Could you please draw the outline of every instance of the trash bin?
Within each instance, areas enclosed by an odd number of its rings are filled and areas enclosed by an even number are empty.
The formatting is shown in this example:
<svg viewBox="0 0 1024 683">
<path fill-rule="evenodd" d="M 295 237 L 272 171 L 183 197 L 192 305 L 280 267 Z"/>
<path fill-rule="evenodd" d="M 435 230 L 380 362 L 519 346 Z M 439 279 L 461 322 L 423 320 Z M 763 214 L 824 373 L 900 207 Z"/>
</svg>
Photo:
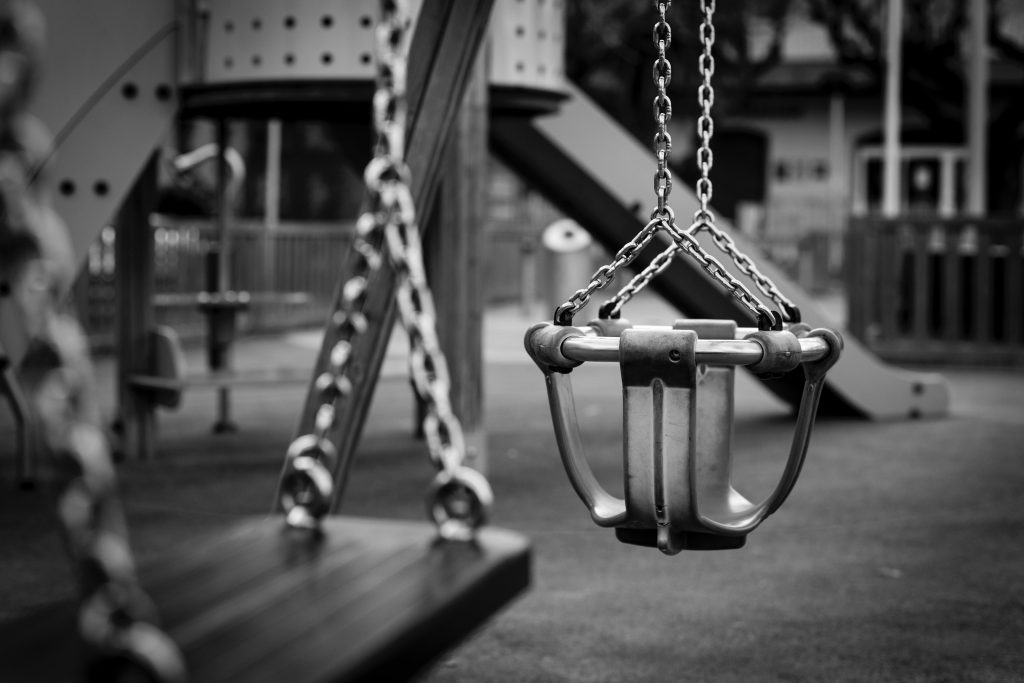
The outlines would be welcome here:
<svg viewBox="0 0 1024 683">
<path fill-rule="evenodd" d="M 577 290 L 586 286 L 594 272 L 594 266 L 591 251 L 592 239 L 589 233 L 572 219 L 561 219 L 554 222 L 543 231 L 541 241 L 546 253 L 548 264 L 548 296 L 545 301 L 548 306 L 547 315 L 553 315 L 555 308 L 563 303 Z M 575 316 L 575 321 L 581 325 L 596 315 L 598 302 L 592 302 Z"/>
</svg>

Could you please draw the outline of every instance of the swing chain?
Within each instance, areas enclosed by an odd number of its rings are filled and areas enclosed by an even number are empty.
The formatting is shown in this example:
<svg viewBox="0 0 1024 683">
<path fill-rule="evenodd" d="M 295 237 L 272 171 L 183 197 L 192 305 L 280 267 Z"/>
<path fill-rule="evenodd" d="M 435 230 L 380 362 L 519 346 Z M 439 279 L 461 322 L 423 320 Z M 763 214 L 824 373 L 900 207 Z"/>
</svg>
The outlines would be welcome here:
<svg viewBox="0 0 1024 683">
<path fill-rule="evenodd" d="M 654 148 L 657 160 L 657 168 L 654 178 L 654 187 L 657 200 L 656 217 L 666 217 L 667 201 L 672 187 L 672 177 L 668 165 L 672 145 L 671 137 L 667 130 L 667 126 L 672 114 L 672 103 L 667 93 L 667 87 L 671 80 L 671 65 L 665 53 L 671 44 L 671 28 L 666 19 L 666 14 L 672 0 L 660 0 L 656 3 L 659 14 L 659 18 L 653 29 L 653 38 L 658 54 L 653 66 L 653 76 L 657 92 L 654 101 L 654 116 L 657 129 L 654 138 Z"/>
<path fill-rule="evenodd" d="M 78 581 L 77 629 L 95 678 L 117 679 L 129 669 L 160 681 L 182 681 L 185 677 L 184 660 L 176 645 L 157 627 L 155 609 L 139 585 L 117 489 L 117 477 L 98 408 L 87 338 L 73 315 L 62 312 L 60 300 L 73 278 L 75 265 L 66 228 L 48 200 L 43 162 L 50 153 L 51 137 L 26 111 L 37 64 L 43 53 L 43 17 L 30 3 L 8 3 L 0 12 L 0 53 L 6 67 L 0 101 L 0 276 L 0 298 L 6 311 L 1 328 L 13 349 L 0 344 L 0 356 L 12 352 L 8 361 L 22 366 L 21 378 L 30 396 L 53 476 L 58 522 Z"/>
<path fill-rule="evenodd" d="M 666 201 L 673 185 L 668 163 L 671 149 L 671 137 L 667 131 L 667 123 L 671 119 L 672 105 L 666 91 L 671 79 L 671 64 L 666 55 L 667 49 L 671 44 L 671 29 L 666 16 L 672 0 L 657 0 L 658 19 L 652 30 L 653 41 L 658 53 L 653 65 L 652 74 L 657 93 L 654 99 L 654 116 L 657 129 L 654 138 L 654 150 L 658 161 L 654 181 L 657 205 L 647 225 L 630 241 L 623 246 L 611 263 L 598 268 L 587 287 L 578 290 L 555 310 L 555 324 L 571 325 L 573 316 L 586 305 L 594 292 L 609 285 L 618 270 L 632 262 L 658 231 L 664 231 L 672 238 L 673 244 L 663 251 L 640 273 L 631 280 L 601 307 L 603 317 L 618 317 L 622 306 L 659 274 L 665 270 L 680 250 L 691 255 L 701 267 L 751 311 L 756 318 L 774 321 L 770 310 L 765 306 L 713 256 L 706 252 L 689 231 L 683 231 L 676 225 L 674 212 Z M 700 63 L 704 81 L 699 92 L 702 108 L 700 130 L 702 142 L 698 160 L 703 175 L 697 187 L 701 197 L 702 211 L 697 214 L 713 224 L 713 218 L 707 208 L 713 188 L 708 175 L 714 159 L 709 145 L 714 126 L 710 112 L 714 94 L 710 79 L 714 69 L 714 60 L 710 50 L 714 40 L 714 28 L 710 18 L 715 5 L 703 3 L 704 21 L 701 30 L 704 48 Z M 732 241 L 728 236 L 716 230 L 712 233 Z M 748 265 L 749 259 L 739 253 Z M 737 253 L 734 247 L 729 253 Z"/>
<path fill-rule="evenodd" d="M 714 218 L 709 209 L 709 205 L 713 192 L 713 186 L 709 176 L 713 161 L 713 154 L 710 145 L 714 130 L 714 123 L 711 111 L 714 101 L 714 89 L 711 81 L 715 68 L 715 62 L 712 52 L 715 36 L 713 17 L 715 6 L 715 0 L 701 0 L 702 23 L 699 30 L 702 52 L 698 60 L 698 68 L 703 80 L 698 89 L 698 101 L 701 107 L 701 113 L 698 119 L 697 126 L 700 145 L 697 151 L 696 160 L 701 173 L 695 187 L 700 206 L 695 218 L 695 224 L 706 225 L 714 232 Z"/>
<path fill-rule="evenodd" d="M 736 267 L 754 282 L 759 291 L 781 308 L 790 322 L 800 322 L 797 308 L 778 288 L 773 281 L 759 271 L 751 258 L 739 250 L 731 236 L 718 228 L 714 216 L 709 207 L 713 192 L 713 185 L 709 175 L 715 159 L 710 144 L 714 129 L 712 113 L 715 93 L 712 83 L 715 67 L 715 61 L 712 51 L 715 40 L 715 29 L 713 19 L 715 0 L 701 0 L 702 21 L 699 31 L 702 51 L 698 59 L 698 67 L 703 80 L 698 89 L 698 100 L 702 110 L 697 123 L 700 144 L 696 157 L 696 162 L 701 174 L 696 183 L 696 192 L 700 206 L 694 217 L 693 225 L 686 231 L 694 235 L 706 230 L 717 247 L 731 258 Z M 757 301 L 760 314 L 767 312 L 767 308 Z"/>
<path fill-rule="evenodd" d="M 778 327 L 780 323 L 778 316 L 765 306 L 742 282 L 735 278 L 719 260 L 704 250 L 690 231 L 682 231 L 672 220 L 661 226 L 672 238 L 674 243 L 657 255 L 643 271 L 635 276 L 617 293 L 601 306 L 601 317 L 618 318 L 623 305 L 650 282 L 655 277 L 666 269 L 679 251 L 687 253 L 716 281 L 744 306 L 749 310 L 758 321 L 759 327 L 769 326 Z"/>
<path fill-rule="evenodd" d="M 329 369 L 316 380 L 323 402 L 317 411 L 313 433 L 298 437 L 288 451 L 288 471 L 282 485 L 281 499 L 290 527 L 319 528 L 319 519 L 329 511 L 334 485 L 328 468 L 334 466 L 335 452 L 328 437 L 336 416 L 336 403 L 350 395 L 349 364 L 353 340 L 367 329 L 368 321 L 364 310 L 368 281 L 382 267 L 386 256 L 398 275 L 395 296 L 400 318 L 410 338 L 409 368 L 413 387 L 426 406 L 423 426 L 431 461 L 438 470 L 427 506 L 443 538 L 465 540 L 472 539 L 475 529 L 484 523 L 493 496 L 484 476 L 464 465 L 466 448 L 462 427 L 451 406 L 449 369 L 437 335 L 437 317 L 425 270 L 414 201 L 410 187 L 410 171 L 405 160 L 406 94 L 406 45 L 410 20 L 403 0 L 382 0 L 382 15 L 376 31 L 377 89 L 373 98 L 373 121 L 376 138 L 374 155 L 363 173 L 367 192 L 367 207 L 357 220 L 353 249 L 360 255 L 357 271 L 342 287 L 339 308 L 333 317 L 341 338 L 331 351 Z"/>
<path fill-rule="evenodd" d="M 657 231 L 661 229 L 665 222 L 663 218 L 653 217 L 636 236 L 620 248 L 615 257 L 610 263 L 599 267 L 591 277 L 589 284 L 573 293 L 568 300 L 557 307 L 555 312 L 554 323 L 558 325 L 571 325 L 573 316 L 588 303 L 593 293 L 598 289 L 602 289 L 610 283 L 619 269 L 632 263 L 642 250 L 653 238 Z M 672 209 L 666 205 L 665 210 L 667 216 L 672 216 Z"/>
<path fill-rule="evenodd" d="M 715 37 L 713 18 L 716 0 L 701 0 L 702 21 L 699 31 L 702 50 L 697 63 L 703 80 L 698 89 L 698 101 L 702 109 L 696 125 L 700 144 L 695 158 L 701 174 L 695 185 L 699 206 L 691 226 L 682 232 L 671 218 L 663 228 L 672 236 L 674 243 L 663 251 L 617 293 L 601 306 L 601 316 L 618 317 L 624 304 L 648 285 L 651 280 L 665 270 L 678 252 L 683 251 L 696 260 L 698 264 L 745 306 L 757 318 L 759 327 L 781 328 L 781 317 L 772 311 L 718 261 L 700 246 L 695 235 L 707 230 L 718 249 L 728 255 L 739 270 L 753 281 L 758 290 L 781 308 L 790 322 L 800 322 L 799 310 L 778 288 L 772 280 L 759 271 L 751 258 L 739 250 L 730 236 L 718 228 L 709 206 L 713 193 L 710 171 L 714 162 L 711 140 L 715 128 L 711 110 L 714 102 L 712 79 L 715 69 L 715 61 L 712 53 Z M 658 27 L 664 22 L 666 4 L 658 1 L 659 19 L 655 29 L 655 41 L 660 53 L 655 62 L 655 79 L 660 88 L 659 72 L 665 70 L 661 65 L 663 57 Z M 663 164 L 659 147 L 660 131 L 655 137 L 659 168 Z M 663 215 L 662 196 L 658 193 L 658 207 L 653 215 Z"/>
</svg>

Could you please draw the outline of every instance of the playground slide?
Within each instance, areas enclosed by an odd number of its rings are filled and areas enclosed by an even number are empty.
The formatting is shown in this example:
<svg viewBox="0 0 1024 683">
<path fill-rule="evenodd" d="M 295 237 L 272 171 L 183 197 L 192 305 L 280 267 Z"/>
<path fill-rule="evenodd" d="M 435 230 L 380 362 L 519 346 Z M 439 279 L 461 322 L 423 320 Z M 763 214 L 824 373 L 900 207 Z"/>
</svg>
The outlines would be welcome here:
<svg viewBox="0 0 1024 683">
<path fill-rule="evenodd" d="M 175 13 L 177 3 L 166 0 L 105 0 L 101 2 L 68 2 L 64 0 L 36 0 L 46 19 L 47 46 L 37 90 L 32 100 L 32 110 L 56 138 L 45 181 L 54 187 L 54 207 L 68 224 L 75 255 L 80 263 L 94 239 L 110 220 L 169 127 L 176 111 L 175 82 L 175 45 L 178 29 Z"/>
<path fill-rule="evenodd" d="M 492 147 L 512 167 L 614 253 L 642 227 L 653 204 L 654 155 L 576 88 L 570 88 L 570 97 L 555 114 L 530 120 L 519 118 L 497 118 L 491 125 Z M 883 363 L 848 333 L 844 333 L 845 349 L 841 360 L 830 372 L 821 405 L 821 414 L 862 416 L 875 419 L 940 416 L 948 412 L 950 390 L 940 375 L 904 371 Z M 651 286 L 688 317 L 748 319 L 750 314 L 706 276 L 693 260 L 679 257 Z M 801 309 L 803 320 L 813 325 L 841 330 L 840 321 L 830 320 L 811 297 L 765 259 L 758 259 L 758 267 Z M 681 222 L 686 224 L 699 205 L 691 189 L 676 180 L 670 202 Z M 802 373 L 791 373 L 787 379 L 768 381 L 765 386 L 795 406 L 802 392 Z M 756 258 L 758 248 L 722 219 L 717 224 L 732 236 L 740 250 Z M 653 242 L 633 264 L 640 269 L 662 248 Z M 720 176 L 714 180 L 720 184 L 729 180 Z M 724 255 L 722 262 L 731 265 Z"/>
</svg>

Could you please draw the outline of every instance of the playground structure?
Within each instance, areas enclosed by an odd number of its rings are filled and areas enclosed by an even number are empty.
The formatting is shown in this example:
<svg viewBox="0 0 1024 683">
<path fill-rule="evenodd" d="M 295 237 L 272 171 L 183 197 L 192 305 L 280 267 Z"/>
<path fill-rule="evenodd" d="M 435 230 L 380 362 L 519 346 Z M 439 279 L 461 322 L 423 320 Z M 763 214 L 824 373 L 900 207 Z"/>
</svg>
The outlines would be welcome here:
<svg viewBox="0 0 1024 683">
<path fill-rule="evenodd" d="M 55 48 L 47 54 L 47 74 L 37 99 L 38 116 L 57 134 L 57 212 L 77 217 L 72 230 L 73 251 L 79 259 L 133 186 L 136 175 L 178 112 L 223 120 L 241 111 L 246 115 L 307 116 L 311 102 L 323 116 L 351 117 L 368 90 L 367 4 L 351 7 L 356 22 L 339 21 L 329 4 L 303 6 L 301 14 L 277 17 L 277 8 L 214 2 L 208 14 L 191 9 L 179 25 L 173 3 L 152 1 L 151 5 L 107 2 L 91 20 L 119 27 L 120 42 L 78 35 L 85 11 L 43 2 Z M 652 155 L 563 79 L 558 2 L 527 9 L 498 3 L 488 64 L 491 145 L 498 155 L 613 252 L 634 230 L 649 182 L 632 168 L 648 168 Z M 217 385 L 225 398 L 228 384 L 280 382 L 275 373 L 235 378 L 218 372 L 209 377 L 155 377 L 147 338 L 152 328 L 152 264 L 131 255 L 152 252 L 148 233 L 141 229 L 118 241 L 121 257 L 117 285 L 126 327 L 118 333 L 123 371 L 120 401 L 127 451 L 144 457 L 154 451 L 154 401 L 145 386 Z M 850 334 L 847 339 L 846 361 L 833 372 L 822 400 L 823 412 L 883 418 L 942 415 L 948 404 L 948 391 L 939 376 L 900 372 L 882 364 Z M 689 316 L 734 318 L 739 312 L 734 302 L 714 291 L 698 267 L 677 263 L 651 286 Z M 785 286 L 808 319 L 828 320 L 812 301 L 768 263 L 762 266 L 767 276 Z M 96 54 L 96 67 L 85 80 L 69 73 L 76 60 L 74 49 Z M 110 160 L 91 146 L 114 135 L 125 141 L 125 152 Z M 441 155 L 419 169 L 416 136 L 409 137 L 415 177 L 433 177 Z M 799 383 L 785 380 L 766 385 L 795 405 L 799 397 Z M 677 188 L 679 211 L 690 212 L 697 206 L 687 188 Z M 722 220 L 722 226 L 746 254 L 754 247 Z M 349 59 L 334 58 L 339 39 L 354 46 Z M 389 314 L 374 347 L 379 349 L 393 319 Z M 357 387 L 355 404 L 364 406 L 370 393 Z M 152 177 L 139 176 L 139 193 L 154 183 Z M 349 452 L 360 429 L 344 429 L 353 439 L 342 451 Z M 424 193 L 428 210 L 434 198 L 433 184 Z M 129 213 L 120 217 L 128 222 L 146 220 Z M 649 257 L 641 253 L 635 265 L 644 267 Z M 381 361 L 369 358 L 370 376 Z M 71 92 L 57 86 L 74 80 Z M 467 343 L 465 357 L 478 357 Z M 452 305 L 455 314 L 467 306 Z"/>
<path fill-rule="evenodd" d="M 322 526 L 328 538 L 341 535 L 356 545 L 356 549 L 347 546 L 343 551 L 319 546 L 316 551 L 340 566 L 347 566 L 359 555 L 371 558 L 359 569 L 368 574 L 386 564 L 396 572 L 421 572 L 424 566 L 432 566 L 433 553 L 445 553 L 465 581 L 452 577 L 449 583 L 450 592 L 441 605 L 437 603 L 424 604 L 415 624 L 404 623 L 397 636 L 382 626 L 386 634 L 377 645 L 384 650 L 369 651 L 353 648 L 366 658 L 359 662 L 344 661 L 333 665 L 364 675 L 380 662 L 384 652 L 407 651 L 439 622 L 441 613 L 449 617 L 457 613 L 464 624 L 443 638 L 444 642 L 428 642 L 404 666 L 403 675 L 430 661 L 437 651 L 473 627 L 525 584 L 527 550 L 520 538 L 500 532 L 481 531 L 478 539 L 484 553 L 464 553 L 466 546 L 422 546 L 422 538 L 433 530 L 425 526 L 343 520 L 318 523 L 316 519 L 331 509 L 342 486 L 331 483 L 335 478 L 343 483 L 365 417 L 384 346 L 381 342 L 398 314 L 393 293 L 402 286 L 394 271 L 372 266 L 374 259 L 358 249 L 354 249 L 342 268 L 336 313 L 328 327 L 314 374 L 299 430 L 303 436 L 294 443 L 282 474 L 282 504 L 292 527 L 306 528 Z M 412 180 L 410 196 L 416 200 L 418 216 L 429 216 L 438 191 L 439 162 L 446 135 L 453 126 L 461 94 L 471 78 L 474 57 L 487 23 L 489 7 L 484 3 L 469 5 L 453 1 L 421 17 L 418 21 L 410 59 L 410 115 L 407 151 Z M 134 258 L 119 259 L 119 263 L 133 262 L 122 275 L 129 314 L 121 331 L 121 404 L 129 453 L 144 454 L 152 450 L 154 408 L 163 401 L 161 392 L 174 392 L 175 385 L 161 386 L 151 381 L 155 371 L 153 338 L 146 280 L 150 266 L 138 255 L 152 252 L 148 230 L 128 230 L 136 237 L 118 241 L 120 254 Z M 132 184 L 127 161 L 119 159 L 116 167 L 103 174 L 103 186 L 96 180 L 91 194 L 76 191 L 89 183 L 80 179 L 96 173 L 95 168 L 87 170 L 84 161 L 76 156 L 74 143 L 85 144 L 80 138 L 98 116 L 102 119 L 108 96 L 135 102 L 141 87 L 127 88 L 127 83 L 119 89 L 108 87 L 99 98 L 88 98 L 95 106 L 88 111 L 78 110 L 70 118 L 76 125 L 58 127 L 58 152 L 72 156 L 66 166 L 56 165 L 59 194 L 56 205 L 64 215 L 86 217 L 72 231 L 72 244 L 76 254 L 81 255 L 89 241 L 89 230 L 94 234 L 100 227 L 88 221 L 118 204 L 114 199 L 123 195 Z M 240 76 L 217 80 L 216 71 L 207 74 L 207 80 L 195 81 L 195 71 L 179 64 L 181 77 L 180 103 L 183 110 L 224 117 L 257 99 L 263 112 L 297 110 L 322 99 L 342 112 L 354 108 L 359 96 L 366 97 L 365 83 L 343 83 L 344 87 L 325 96 L 321 89 L 299 79 L 298 87 L 267 91 L 266 85 L 243 71 Z M 941 414 L 946 408 L 946 395 L 942 381 L 934 377 L 890 376 L 891 370 L 875 362 L 866 355 L 860 360 L 853 360 L 860 373 L 856 380 L 842 376 L 832 383 L 825 404 L 832 412 L 857 414 L 875 417 L 917 416 Z M 523 86 L 512 86 L 505 94 L 507 98 L 498 102 L 503 118 L 495 127 L 496 146 L 518 162 L 529 177 L 536 179 L 553 194 L 547 174 L 536 168 L 565 160 L 549 151 L 524 146 L 528 151 L 509 151 L 511 136 L 521 133 L 530 126 L 523 139 L 551 144 L 556 138 L 523 114 L 553 107 L 560 97 L 551 87 L 535 87 L 532 92 L 517 92 Z M 736 317 L 735 303 L 727 295 L 693 285 L 698 268 L 678 263 L 666 271 L 666 280 L 673 280 L 673 273 L 685 282 L 682 296 L 667 286 L 670 300 L 694 304 L 680 307 L 690 313 L 704 313 L 702 305 L 717 310 L 729 310 L 723 317 Z M 279 531 L 254 523 L 242 524 L 235 532 L 238 545 L 220 546 L 216 540 L 211 541 L 210 553 L 188 570 L 197 573 L 214 572 L 233 554 L 273 543 Z M 631 195 L 627 203 L 618 193 L 629 195 L 629 185 L 622 185 L 615 192 L 605 184 L 582 178 L 583 163 L 570 161 L 570 178 L 579 179 L 582 192 L 616 209 L 610 215 L 630 214 L 622 226 L 637 225 Z M 249 647 L 247 657 L 238 658 L 238 647 L 218 659 L 212 654 L 185 651 L 191 669 L 196 660 L 209 663 L 212 678 L 223 677 L 227 671 L 240 675 L 242 670 L 229 667 L 249 665 L 271 644 L 259 642 Z M 122 227 L 145 220 L 147 202 L 152 200 L 144 195 L 152 190 L 154 167 L 147 154 L 136 161 L 147 168 L 139 180 L 129 202 L 121 208 L 118 225 Z M 799 470 L 810 429 L 810 421 L 802 407 L 798 431 L 806 430 L 795 439 L 792 459 L 778 496 L 760 507 L 762 511 L 771 511 L 781 503 Z M 139 136 L 157 129 L 156 118 L 166 123 L 173 114 L 173 93 L 160 88 L 167 83 L 158 78 L 154 93 L 157 104 L 141 110 L 153 119 L 140 128 Z M 214 11 L 207 15 L 187 14 L 185 25 L 201 27 L 190 36 L 194 40 L 203 35 L 202 28 L 234 37 L 241 33 L 226 26 L 241 26 Z M 155 582 L 154 596 L 158 604 L 174 599 L 184 582 L 180 577 L 169 575 Z M 167 27 L 174 24 L 174 14 L 162 18 L 153 17 L 151 37 L 145 44 L 151 48 L 162 46 L 172 33 Z M 217 44 L 212 42 L 204 49 L 186 53 L 205 55 L 209 64 L 219 64 L 228 71 L 244 61 L 213 49 Z M 145 54 L 127 71 L 114 71 L 125 77 L 144 76 L 143 65 L 169 66 L 175 62 Z M 290 626 L 293 636 L 304 628 L 300 622 L 311 618 L 303 609 L 316 609 L 320 598 L 318 594 L 303 608 L 296 606 L 286 608 L 293 617 Z M 809 339 L 808 348 L 799 340 L 797 357 L 806 352 L 810 361 L 830 355 L 827 349 Z M 581 213 L 579 191 L 562 189 L 561 199 L 571 211 Z M 253 571 L 271 579 L 284 569 L 271 558 L 266 565 L 253 564 Z M 442 453 L 455 445 L 449 426 L 438 432 L 435 425 L 433 443 L 440 441 Z M 807 392 L 803 385 L 790 382 L 779 393 L 795 403 Z M 209 593 L 195 596 L 195 604 L 204 604 L 221 591 L 223 579 L 212 579 L 208 585 Z M 664 550 L 671 551 L 690 546 L 684 538 L 656 542 Z M 300 572 L 288 580 L 296 582 L 280 588 L 282 599 L 303 584 Z M 823 386 L 816 375 L 810 399 L 812 416 Z M 309 55 L 284 53 L 284 65 L 307 63 Z M 299 27 L 301 16 L 283 17 L 281 25 L 286 31 Z M 183 612 L 180 616 L 183 622 L 168 621 L 168 632 L 178 640 L 174 630 L 192 616 Z M 876 374 L 887 379 L 885 387 L 865 387 Z M 377 543 L 383 531 L 396 544 L 382 549 Z M 753 515 L 760 523 L 761 513 L 738 508 L 732 512 L 738 516 Z M 410 547 L 420 554 L 399 561 L 395 558 Z M 264 64 L 264 55 L 256 55 L 248 62 L 253 69 Z M 319 15 L 319 27 L 328 29 L 336 20 L 326 21 L 327 13 Z M 406 266 L 406 282 L 416 279 L 416 266 Z M 227 2 L 213 4 L 226 12 L 237 10 L 237 6 Z M 457 514 L 457 508 L 441 510 L 440 527 L 447 525 L 443 515 Z M 261 610 L 268 608 L 263 598 L 246 598 Z M 323 67 L 335 64 L 335 58 L 325 59 L 326 53 L 320 53 L 319 62 Z M 403 314 L 403 319 L 424 317 L 426 309 Z M 335 580 L 342 586 L 359 577 L 338 575 Z M 233 627 L 250 620 L 249 615 L 234 615 Z M 812 307 L 797 303 L 807 317 L 813 319 Z M 571 109 L 565 106 L 557 116 L 548 118 L 556 123 Z M 420 378 L 428 396 L 437 388 Z M 351 589 L 352 600 L 365 587 L 365 582 Z M 418 291 L 414 297 L 406 291 L 404 301 L 421 300 Z M 362 596 L 371 603 L 379 598 L 371 591 Z M 759 361 L 755 350 L 746 360 L 756 365 Z M 344 370 L 353 366 L 362 369 L 346 377 Z M 428 52 L 429 58 L 418 59 L 417 48 Z M 582 96 L 575 94 L 571 100 L 588 106 Z M 435 459 L 451 474 L 444 456 Z M 614 143 L 624 141 L 620 131 L 610 139 Z M 438 491 L 446 491 L 450 481 L 440 481 Z M 312 645 L 314 657 L 322 657 L 322 649 Z M 879 401 L 871 392 L 884 392 L 885 401 Z M 404 593 L 399 592 L 389 600 L 399 603 Z M 231 638 L 245 639 L 246 635 L 235 631 Z M 477 601 L 475 610 L 464 609 L 471 601 Z M 199 642 L 199 636 L 194 635 L 184 643 Z M 438 409 L 436 403 L 430 412 L 436 420 Z M 824 345 L 834 349 L 837 343 L 834 339 Z M 620 237 L 624 228 L 608 233 Z M 252 596 L 261 589 L 254 581 Z M 473 484 L 458 480 L 460 485 L 472 488 Z M 381 607 L 381 603 L 366 605 L 367 609 Z M 318 7 L 310 10 L 309 16 L 317 16 Z M 579 360 L 591 352 L 581 349 Z M 291 652 L 288 657 L 299 659 L 300 653 Z M 705 360 L 690 363 L 690 369 L 696 373 L 696 363 Z M 641 544 L 653 545 L 650 539 L 643 538 Z M 337 78 L 330 74 L 325 80 L 329 83 Z M 389 140 L 387 144 L 402 148 L 396 142 Z M 361 625 L 352 621 L 351 628 L 358 629 Z M 635 262 L 643 266 L 650 264 L 639 259 Z M 518 117 L 507 112 L 519 109 Z M 452 291 L 458 290 L 457 283 L 451 283 Z M 373 316 L 362 315 L 364 311 L 373 311 Z M 227 148 L 222 140 L 217 149 Z M 623 343 L 633 335 L 625 333 Z M 743 535 L 752 527 L 743 526 Z M 898 386 L 900 391 L 884 391 Z M 483 595 L 490 595 L 492 600 L 483 600 Z M 260 17 L 259 28 L 266 25 Z M 425 71 L 413 72 L 414 67 Z"/>
</svg>

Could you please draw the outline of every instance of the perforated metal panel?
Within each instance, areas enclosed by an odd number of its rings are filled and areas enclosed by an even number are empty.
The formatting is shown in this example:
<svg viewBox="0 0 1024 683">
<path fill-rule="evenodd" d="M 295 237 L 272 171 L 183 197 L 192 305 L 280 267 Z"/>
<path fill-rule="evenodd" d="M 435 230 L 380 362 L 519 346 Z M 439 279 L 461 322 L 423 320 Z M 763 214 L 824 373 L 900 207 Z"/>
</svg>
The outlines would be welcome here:
<svg viewBox="0 0 1024 683">
<path fill-rule="evenodd" d="M 67 220 L 75 256 L 82 260 L 92 242 L 114 214 L 144 164 L 170 126 L 178 105 L 175 87 L 175 47 L 178 24 L 174 4 L 165 0 L 106 0 L 100 3 L 68 2 L 64 0 L 36 0 L 47 21 L 47 45 L 40 83 L 30 108 L 56 136 L 53 163 L 43 182 L 53 183 L 55 210 Z"/>
<path fill-rule="evenodd" d="M 564 88 L 564 0 L 498 0 L 494 7 L 491 24 L 490 83 L 497 86 L 518 87 L 561 92 Z"/>
<path fill-rule="evenodd" d="M 378 10 L 377 0 L 353 0 L 342 2 L 335 0 L 215 0 L 208 3 L 208 11 L 198 23 L 203 51 L 199 80 L 207 85 L 258 81 L 307 80 L 367 80 L 373 77 L 372 52 L 372 33 Z M 419 2 L 411 2 L 412 10 L 418 10 Z"/>
<path fill-rule="evenodd" d="M 293 81 L 359 81 L 372 79 L 372 32 L 378 9 L 377 0 L 210 0 L 193 23 L 198 54 L 195 72 L 184 77 L 184 84 L 216 85 L 221 84 Z M 489 61 L 491 85 L 555 92 L 564 90 L 564 0 L 498 0 L 492 13 Z M 418 12 L 423 0 L 412 0 L 411 10 Z"/>
</svg>

